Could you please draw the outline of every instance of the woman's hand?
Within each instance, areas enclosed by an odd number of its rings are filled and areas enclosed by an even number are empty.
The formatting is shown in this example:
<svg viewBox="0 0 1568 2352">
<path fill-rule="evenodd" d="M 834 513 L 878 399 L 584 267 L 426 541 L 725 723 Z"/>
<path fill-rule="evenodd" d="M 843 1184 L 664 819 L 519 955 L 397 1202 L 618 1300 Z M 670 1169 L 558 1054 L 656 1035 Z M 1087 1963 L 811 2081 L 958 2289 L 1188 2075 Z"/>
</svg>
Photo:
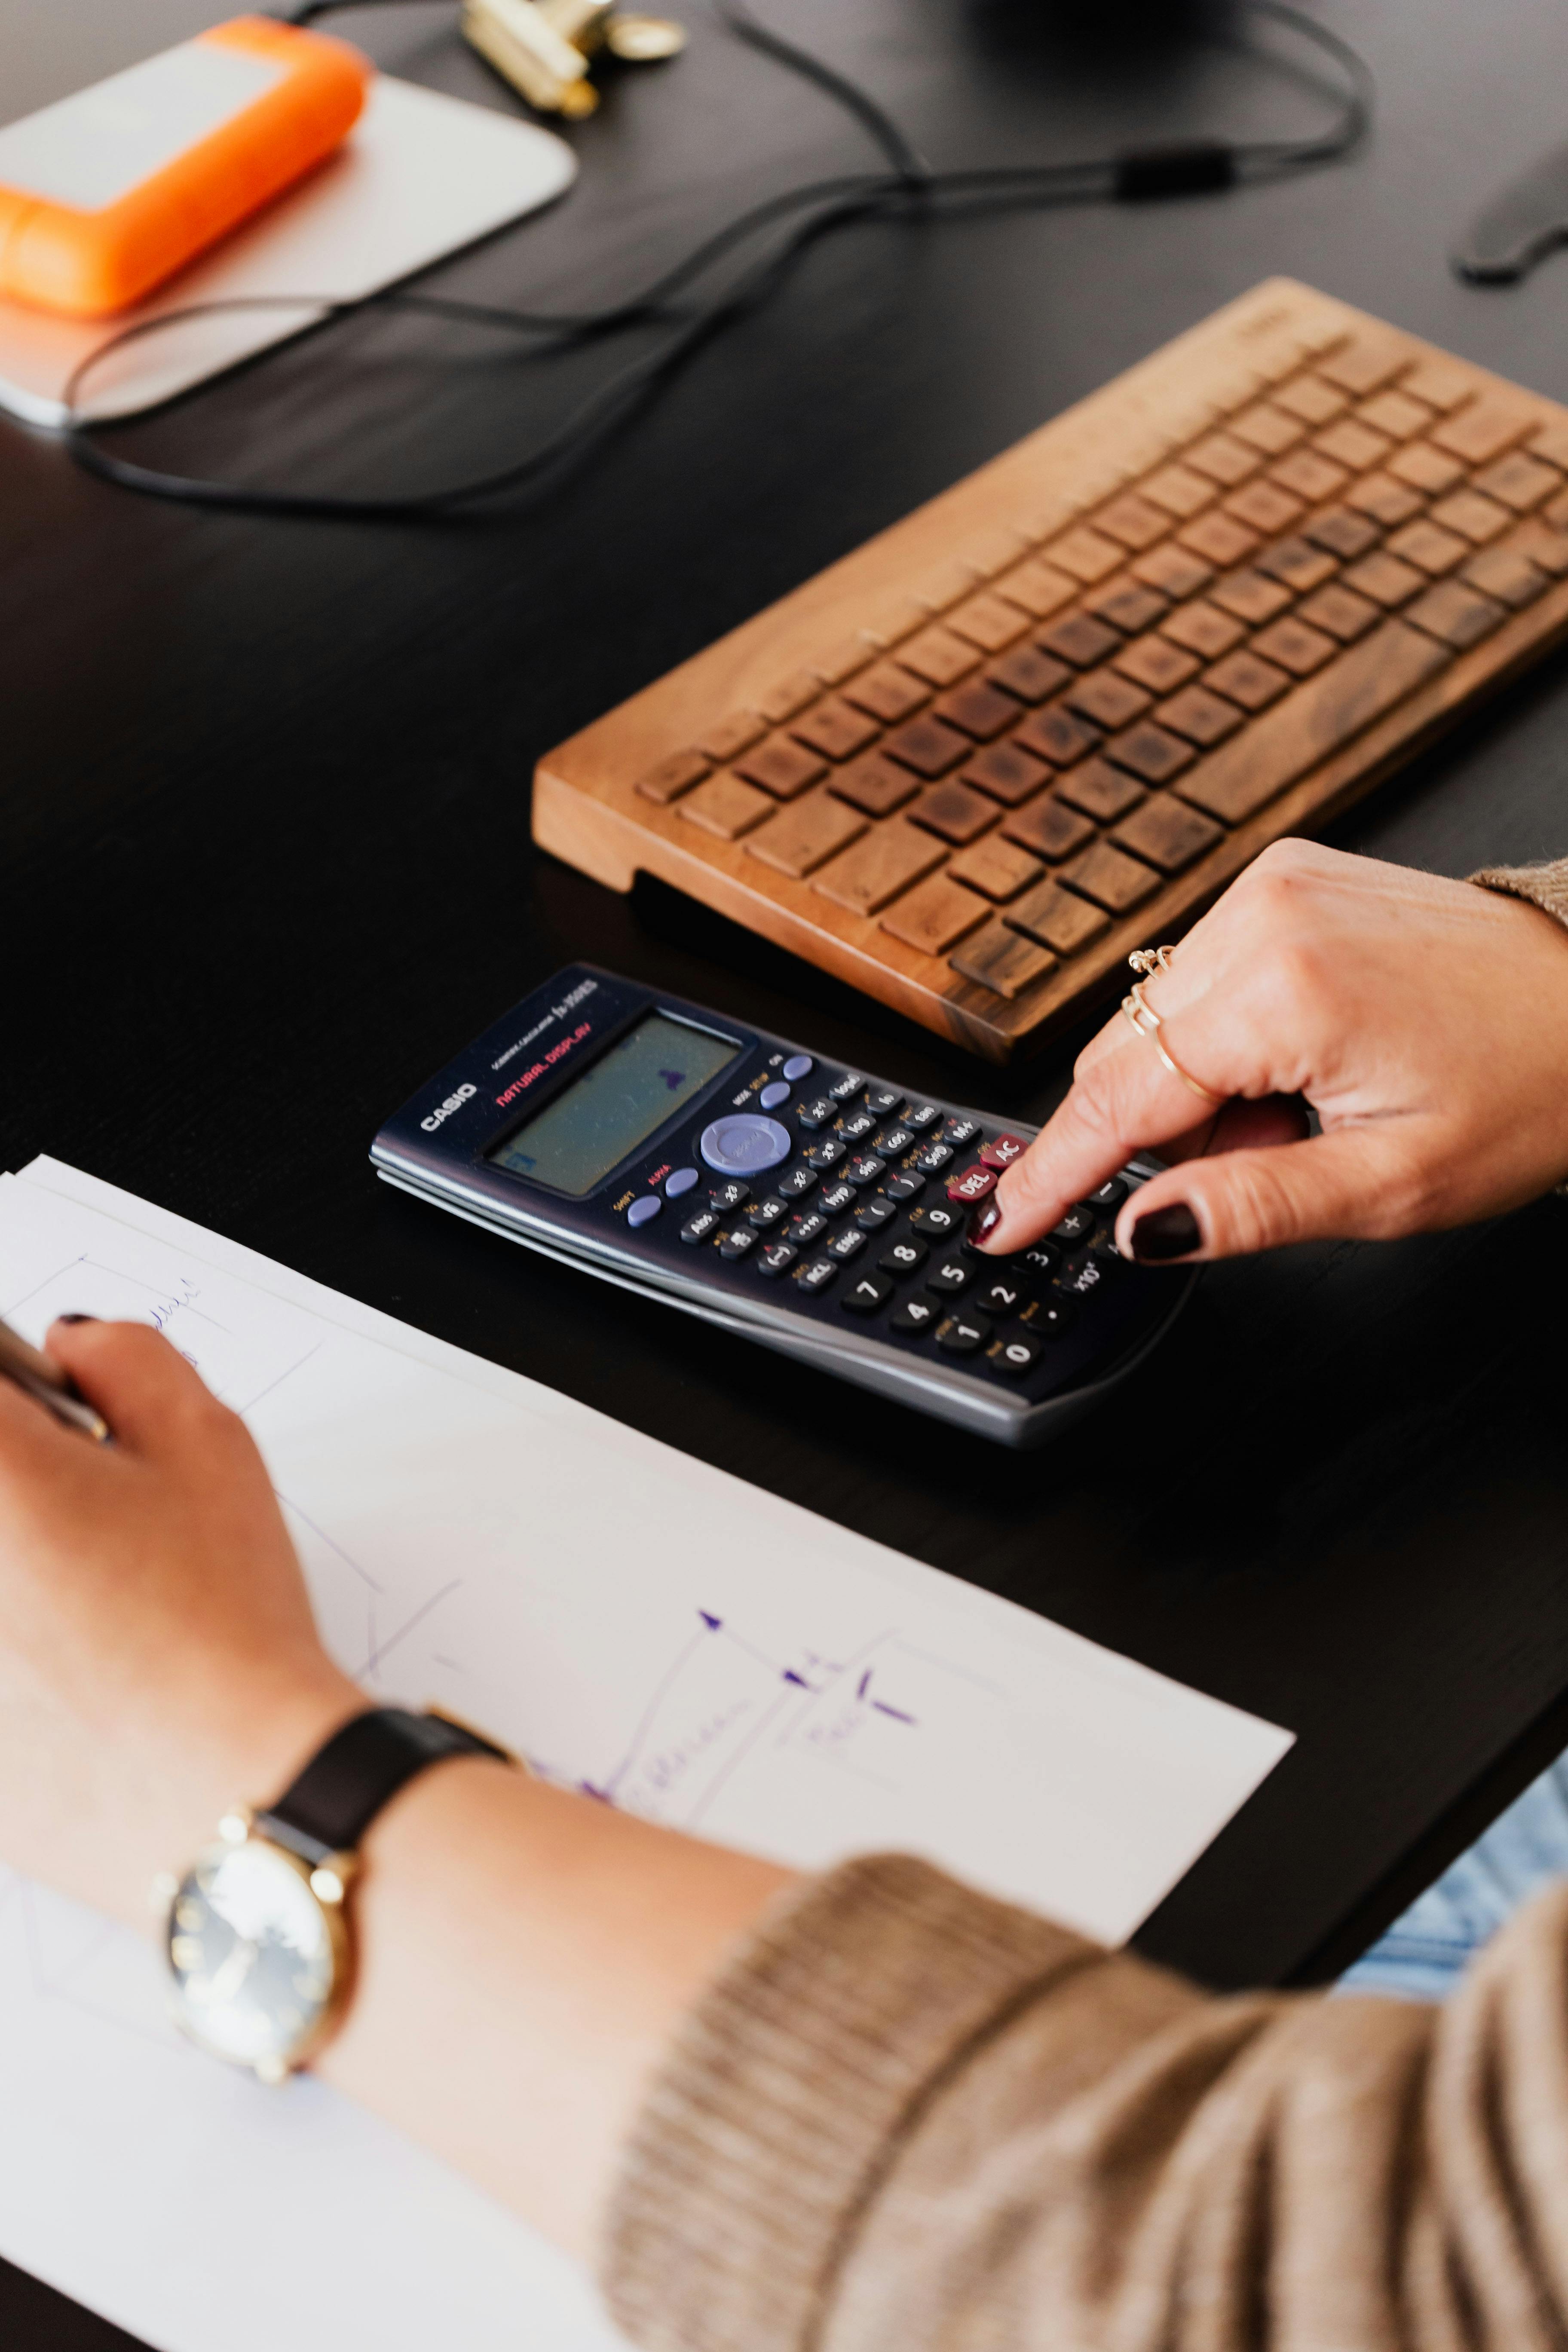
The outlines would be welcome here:
<svg viewBox="0 0 1568 2352">
<path fill-rule="evenodd" d="M 62 1426 L 9 1383 L 0 1380 L 0 1856 L 86 1900 L 144 1925 L 146 1886 L 155 1871 L 183 1867 L 230 1802 L 274 1796 L 327 1733 L 363 1702 L 321 1647 L 297 1560 L 258 1451 L 241 1422 L 216 1401 L 174 1348 L 145 1326 L 58 1322 L 47 1347 L 110 1423 L 116 1443 L 101 1448 Z"/>
<path fill-rule="evenodd" d="M 1535 1198 L 1568 1175 L 1568 930 L 1528 901 L 1290 840 L 1269 847 L 1222 898 L 1144 990 L 1168 1053 L 1221 1107 L 1207 1108 L 1119 1013 L 1083 1053 L 1068 1099 L 971 1223 L 972 1236 L 993 1253 L 1012 1252 L 1038 1238 L 1142 1147 L 1177 1163 L 1137 1192 L 1118 1222 L 1122 1254 L 1146 1260 L 1216 1258 L 1318 1237 L 1389 1237 L 1478 1220 Z M 1318 1113 L 1322 1133 L 1307 1140 L 1306 1105 Z"/>
</svg>

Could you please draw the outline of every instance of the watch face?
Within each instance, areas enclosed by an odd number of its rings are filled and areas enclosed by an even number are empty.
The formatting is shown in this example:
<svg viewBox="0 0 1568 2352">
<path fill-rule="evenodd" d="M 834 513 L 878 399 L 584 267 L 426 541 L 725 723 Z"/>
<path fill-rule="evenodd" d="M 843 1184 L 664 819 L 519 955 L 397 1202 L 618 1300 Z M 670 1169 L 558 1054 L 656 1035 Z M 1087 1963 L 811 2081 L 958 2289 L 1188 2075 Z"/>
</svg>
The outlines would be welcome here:
<svg viewBox="0 0 1568 2352">
<path fill-rule="evenodd" d="M 309 1865 L 263 1838 L 249 1837 L 239 1843 L 216 1845 L 204 1853 L 176 1891 L 170 1912 L 167 1947 L 181 2023 L 209 2052 L 277 2079 L 300 2061 L 323 2028 L 342 1973 L 343 1937 L 340 1912 L 312 1892 Z"/>
</svg>

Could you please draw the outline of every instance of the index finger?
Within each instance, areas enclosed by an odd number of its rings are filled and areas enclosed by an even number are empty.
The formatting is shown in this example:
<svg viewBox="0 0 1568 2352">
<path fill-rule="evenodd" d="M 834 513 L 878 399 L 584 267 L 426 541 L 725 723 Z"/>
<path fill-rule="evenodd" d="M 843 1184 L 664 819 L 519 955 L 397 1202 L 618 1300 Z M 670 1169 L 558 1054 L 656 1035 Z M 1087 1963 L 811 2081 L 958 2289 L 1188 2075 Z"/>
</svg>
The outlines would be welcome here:
<svg viewBox="0 0 1568 2352">
<path fill-rule="evenodd" d="M 1226 1097 L 1219 1093 L 1201 1112 L 1194 1087 L 1167 1067 L 1149 1040 L 1128 1028 L 1125 1045 L 1114 1044 L 1079 1065 L 1071 1091 L 1026 1153 L 1005 1172 L 992 1199 L 1000 1215 L 983 1234 L 977 1219 L 973 1236 L 987 1252 L 1010 1255 L 1049 1233 L 1069 1208 L 1115 1174 L 1136 1150 L 1165 1143 L 1213 1123 Z"/>
</svg>

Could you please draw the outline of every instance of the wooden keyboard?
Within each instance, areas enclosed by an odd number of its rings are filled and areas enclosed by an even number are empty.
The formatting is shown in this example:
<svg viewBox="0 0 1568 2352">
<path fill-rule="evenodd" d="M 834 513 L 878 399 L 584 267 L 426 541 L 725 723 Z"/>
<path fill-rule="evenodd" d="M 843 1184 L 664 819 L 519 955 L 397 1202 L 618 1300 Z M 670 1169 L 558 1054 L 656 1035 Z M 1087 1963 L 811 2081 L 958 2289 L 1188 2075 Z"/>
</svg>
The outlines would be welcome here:
<svg viewBox="0 0 1568 2352">
<path fill-rule="evenodd" d="M 1042 1040 L 1121 983 L 1130 950 L 1176 932 L 1269 840 L 1323 823 L 1568 630 L 1568 411 L 1300 285 L 1274 279 L 1245 296 L 573 738 L 538 765 L 532 824 L 539 844 L 619 890 L 651 873 L 995 1062 Z"/>
</svg>

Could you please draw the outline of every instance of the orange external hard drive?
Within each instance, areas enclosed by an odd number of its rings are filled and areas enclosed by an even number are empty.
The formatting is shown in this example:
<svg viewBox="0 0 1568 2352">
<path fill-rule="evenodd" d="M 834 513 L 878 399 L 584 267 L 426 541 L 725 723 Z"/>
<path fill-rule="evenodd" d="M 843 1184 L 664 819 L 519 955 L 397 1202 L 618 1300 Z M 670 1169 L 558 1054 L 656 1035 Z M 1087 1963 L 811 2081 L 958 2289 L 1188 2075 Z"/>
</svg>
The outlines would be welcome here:
<svg viewBox="0 0 1568 2352">
<path fill-rule="evenodd" d="M 100 316 L 126 309 L 316 164 L 340 144 L 363 109 L 371 68 L 355 50 L 340 41 L 259 16 L 234 19 L 0 131 L 0 297 L 79 316 Z"/>
</svg>

